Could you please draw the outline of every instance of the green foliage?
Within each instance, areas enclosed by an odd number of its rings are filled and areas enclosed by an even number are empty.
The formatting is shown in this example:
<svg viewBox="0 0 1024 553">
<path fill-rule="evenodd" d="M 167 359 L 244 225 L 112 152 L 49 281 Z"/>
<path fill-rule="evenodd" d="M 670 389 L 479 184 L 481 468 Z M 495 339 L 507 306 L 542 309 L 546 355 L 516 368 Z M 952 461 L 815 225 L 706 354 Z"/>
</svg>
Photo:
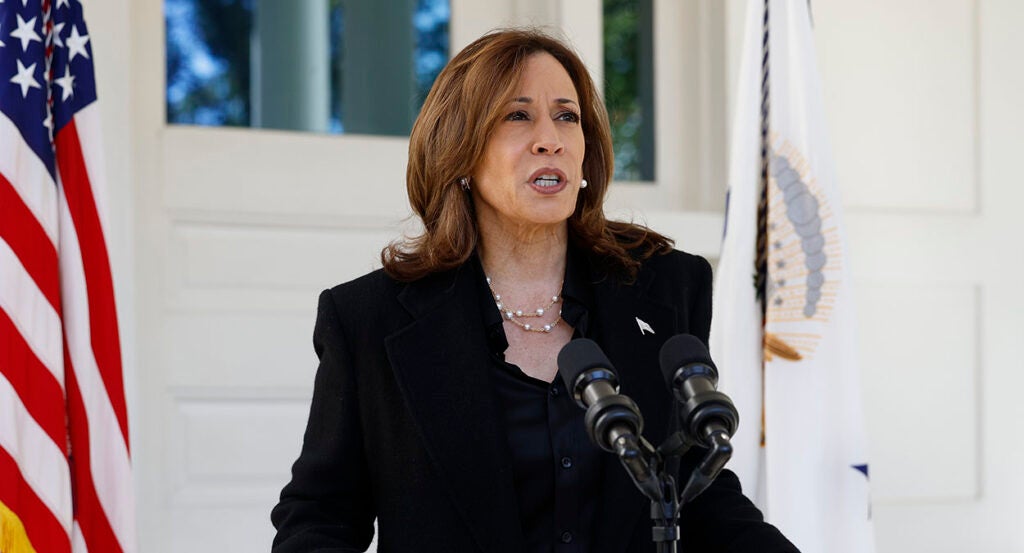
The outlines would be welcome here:
<svg viewBox="0 0 1024 553">
<path fill-rule="evenodd" d="M 639 13 L 637 0 L 604 0 L 603 12 L 604 18 L 603 44 L 604 48 L 605 103 L 608 109 L 615 151 L 615 179 L 620 180 L 641 180 L 640 158 L 641 152 L 639 131 L 643 116 L 638 90 L 640 78 L 638 71 L 639 47 Z"/>
<path fill-rule="evenodd" d="M 250 37 L 253 24 L 253 10 L 251 0 L 220 0 L 215 2 L 197 2 L 197 22 L 208 49 L 213 56 L 224 61 L 225 70 L 222 74 L 227 89 L 233 91 L 250 91 Z M 245 112 L 235 115 L 244 117 L 244 120 L 228 124 L 249 124 L 249 102 L 245 101 Z"/>
<path fill-rule="evenodd" d="M 250 105 L 248 92 L 250 85 L 250 36 L 253 24 L 252 0 L 165 0 L 167 38 L 168 122 L 180 123 L 246 126 L 250 124 Z M 203 70 L 196 70 L 197 58 L 202 60 Z"/>
<path fill-rule="evenodd" d="M 166 32 L 167 119 L 169 123 L 208 125 L 249 126 L 251 122 L 252 64 L 250 47 L 253 37 L 257 5 L 255 0 L 164 0 Z M 417 38 L 415 55 L 416 85 L 415 96 L 409 99 L 418 107 L 448 58 L 448 22 L 450 18 L 449 0 L 416 0 L 413 17 Z M 344 132 L 344 108 L 359 110 L 360 106 L 346 106 L 342 93 L 343 87 L 343 61 L 345 55 L 358 55 L 358 52 L 344 52 L 345 7 L 355 2 L 368 3 L 378 0 L 328 0 L 327 9 L 330 37 L 330 132 Z M 391 7 L 389 3 L 379 3 L 380 12 L 385 15 Z"/>
</svg>

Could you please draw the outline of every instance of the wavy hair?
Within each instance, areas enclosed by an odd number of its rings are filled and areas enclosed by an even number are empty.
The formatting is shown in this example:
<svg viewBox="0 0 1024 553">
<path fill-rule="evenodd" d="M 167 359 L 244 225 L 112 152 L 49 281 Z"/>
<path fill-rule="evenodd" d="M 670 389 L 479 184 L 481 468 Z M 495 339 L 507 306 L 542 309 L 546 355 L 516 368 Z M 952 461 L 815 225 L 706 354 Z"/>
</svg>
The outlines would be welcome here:
<svg viewBox="0 0 1024 553">
<path fill-rule="evenodd" d="M 613 150 L 607 112 L 592 79 L 578 55 L 562 41 L 537 29 L 502 29 L 484 35 L 459 52 L 439 74 L 422 107 L 411 131 L 407 172 L 407 191 L 412 210 L 422 221 L 424 229 L 420 235 L 396 240 L 381 251 L 382 265 L 387 274 L 399 281 L 411 281 L 464 264 L 476 247 L 480 237 L 470 194 L 461 189 L 458 178 L 471 175 L 485 148 L 486 143 L 503 114 L 502 108 L 513 98 L 528 57 L 543 51 L 553 56 L 566 69 L 579 95 L 585 151 L 582 167 L 589 186 L 579 194 L 574 212 L 568 219 L 568 239 L 576 247 L 589 251 L 608 273 L 633 282 L 641 261 L 655 254 L 671 251 L 673 241 L 639 224 L 606 220 L 602 207 L 613 172 Z"/>
</svg>

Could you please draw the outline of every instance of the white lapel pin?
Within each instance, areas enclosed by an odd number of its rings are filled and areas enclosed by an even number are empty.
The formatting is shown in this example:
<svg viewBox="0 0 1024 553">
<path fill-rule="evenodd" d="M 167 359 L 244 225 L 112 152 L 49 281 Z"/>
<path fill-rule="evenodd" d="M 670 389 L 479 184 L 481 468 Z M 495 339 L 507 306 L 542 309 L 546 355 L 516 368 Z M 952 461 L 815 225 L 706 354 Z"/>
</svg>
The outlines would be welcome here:
<svg viewBox="0 0 1024 553">
<path fill-rule="evenodd" d="M 637 316 L 635 319 L 643 336 L 647 332 L 653 335 L 655 333 L 652 327 L 646 322 L 642 320 Z"/>
</svg>

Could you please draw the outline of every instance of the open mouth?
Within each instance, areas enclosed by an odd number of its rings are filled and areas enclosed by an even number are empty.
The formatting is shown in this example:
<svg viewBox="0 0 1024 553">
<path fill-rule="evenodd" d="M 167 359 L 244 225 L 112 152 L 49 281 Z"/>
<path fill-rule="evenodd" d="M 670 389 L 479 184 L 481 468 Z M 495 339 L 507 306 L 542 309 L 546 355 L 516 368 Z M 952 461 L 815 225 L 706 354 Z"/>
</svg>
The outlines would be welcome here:
<svg viewBox="0 0 1024 553">
<path fill-rule="evenodd" d="M 558 186 L 562 181 L 558 175 L 554 174 L 545 174 L 537 177 L 533 182 L 536 185 L 543 188 L 549 188 Z"/>
</svg>

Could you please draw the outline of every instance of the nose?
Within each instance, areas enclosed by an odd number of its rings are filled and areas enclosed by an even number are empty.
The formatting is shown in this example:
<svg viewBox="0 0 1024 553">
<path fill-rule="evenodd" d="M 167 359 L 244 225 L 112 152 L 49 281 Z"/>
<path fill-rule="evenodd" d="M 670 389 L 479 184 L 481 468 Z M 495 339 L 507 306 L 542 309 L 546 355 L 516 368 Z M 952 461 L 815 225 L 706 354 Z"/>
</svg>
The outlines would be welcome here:
<svg viewBox="0 0 1024 553">
<path fill-rule="evenodd" d="M 540 155 L 543 154 L 559 154 L 563 152 L 564 147 L 554 122 L 543 118 L 537 125 L 532 148 L 532 153 Z"/>
</svg>

